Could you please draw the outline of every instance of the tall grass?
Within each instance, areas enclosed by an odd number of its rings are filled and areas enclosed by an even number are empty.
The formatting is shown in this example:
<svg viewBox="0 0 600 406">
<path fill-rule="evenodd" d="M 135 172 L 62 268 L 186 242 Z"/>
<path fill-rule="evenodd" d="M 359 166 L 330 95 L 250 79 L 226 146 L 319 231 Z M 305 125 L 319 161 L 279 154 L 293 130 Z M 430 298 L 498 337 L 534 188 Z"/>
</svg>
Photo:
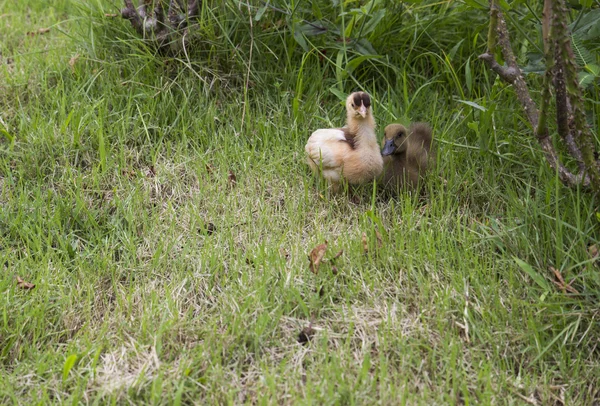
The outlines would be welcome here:
<svg viewBox="0 0 600 406">
<path fill-rule="evenodd" d="M 486 12 L 453 2 L 363 4 L 364 16 L 351 21 L 359 2 L 270 2 L 280 10 L 236 1 L 204 2 L 200 21 L 190 29 L 190 45 L 184 51 L 163 56 L 139 39 L 125 21 L 104 16 L 117 11 L 119 2 L 55 0 L 43 5 L 36 1 L 0 2 L 1 75 L 0 124 L 4 135 L 0 142 L 0 259 L 3 264 L 0 334 L 0 396 L 2 403 L 341 403 L 476 403 L 593 404 L 599 397 L 598 311 L 600 275 L 588 248 L 599 243 L 596 197 L 564 187 L 546 165 L 510 89 L 495 80 L 475 58 L 485 48 Z M 430 121 L 435 132 L 437 165 L 422 196 L 407 194 L 389 198 L 367 186 L 356 205 L 344 197 L 329 197 L 304 165 L 303 144 L 313 129 L 343 124 L 341 96 L 360 87 L 372 94 L 379 127 L 394 121 Z M 341 257 L 323 264 L 317 276 L 308 271 L 307 253 L 326 239 L 329 259 L 342 249 Z M 338 31 L 368 42 L 377 53 L 365 58 L 352 42 L 339 41 Z M 306 36 L 306 21 L 322 23 L 326 33 Z M 577 293 L 561 290 L 550 267 L 555 268 Z M 298 334 L 310 325 L 314 333 L 307 344 L 298 343 Z M 36 285 L 32 291 L 17 287 L 16 275 Z M 26 36 L 40 27 L 52 28 L 46 35 Z M 369 24 L 382 9 L 386 12 L 371 31 Z M 227 179 L 230 171 L 237 177 L 235 185 Z M 595 106 L 589 117 L 598 122 Z M 363 232 L 369 249 L 364 253 Z"/>
</svg>

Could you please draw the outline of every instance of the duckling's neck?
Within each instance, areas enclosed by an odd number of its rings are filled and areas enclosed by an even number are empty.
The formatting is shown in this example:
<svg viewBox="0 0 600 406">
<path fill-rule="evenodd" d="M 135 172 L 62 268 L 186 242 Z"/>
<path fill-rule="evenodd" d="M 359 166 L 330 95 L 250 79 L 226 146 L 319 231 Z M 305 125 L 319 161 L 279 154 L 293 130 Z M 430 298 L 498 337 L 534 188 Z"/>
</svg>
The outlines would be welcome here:
<svg viewBox="0 0 600 406">
<path fill-rule="evenodd" d="M 350 133 L 354 135 L 355 139 L 361 143 L 370 145 L 371 144 L 377 145 L 375 130 L 376 124 L 374 119 L 372 115 L 370 115 L 365 119 L 359 120 L 354 117 L 349 115 L 347 122 L 347 126 Z"/>
</svg>

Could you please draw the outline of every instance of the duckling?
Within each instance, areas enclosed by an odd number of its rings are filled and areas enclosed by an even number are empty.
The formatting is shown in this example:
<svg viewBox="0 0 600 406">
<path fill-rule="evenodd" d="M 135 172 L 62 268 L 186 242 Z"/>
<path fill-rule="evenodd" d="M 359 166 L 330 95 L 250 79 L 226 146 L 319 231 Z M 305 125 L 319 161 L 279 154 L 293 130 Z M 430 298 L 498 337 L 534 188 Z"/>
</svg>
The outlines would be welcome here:
<svg viewBox="0 0 600 406">
<path fill-rule="evenodd" d="M 383 185 L 387 188 L 398 189 L 406 186 L 411 189 L 416 188 L 432 163 L 432 157 L 430 153 L 432 142 L 432 131 L 430 126 L 425 123 L 413 123 L 408 130 L 402 124 L 390 124 L 385 129 L 385 136 L 383 142 L 383 148 L 381 152 L 383 156 L 384 165 L 383 176 Z"/>
<path fill-rule="evenodd" d="M 338 191 L 340 181 L 344 179 L 351 184 L 359 184 L 368 182 L 380 175 L 383 169 L 383 161 L 376 138 L 375 128 L 376 124 L 372 113 L 370 96 L 364 92 L 354 92 L 346 99 L 347 121 L 346 127 L 334 129 L 319 129 L 312 133 L 307 142 L 305 149 L 308 159 L 308 164 L 314 173 L 320 173 L 331 185 L 334 192 Z"/>
</svg>

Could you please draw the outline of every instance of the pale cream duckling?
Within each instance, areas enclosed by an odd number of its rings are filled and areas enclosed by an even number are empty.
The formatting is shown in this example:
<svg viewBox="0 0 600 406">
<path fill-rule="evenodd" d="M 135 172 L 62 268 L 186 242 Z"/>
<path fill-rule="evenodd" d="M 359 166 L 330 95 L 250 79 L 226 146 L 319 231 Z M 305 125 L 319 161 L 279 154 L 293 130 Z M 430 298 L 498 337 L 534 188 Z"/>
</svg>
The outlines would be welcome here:
<svg viewBox="0 0 600 406">
<path fill-rule="evenodd" d="M 383 148 L 381 152 L 384 161 L 383 180 L 384 187 L 397 190 L 404 187 L 411 189 L 415 189 L 422 180 L 428 169 L 432 164 L 433 157 L 431 156 L 432 134 L 431 127 L 425 123 L 413 123 L 408 129 L 400 124 L 390 124 L 385 129 L 385 135 L 382 142 Z"/>
<path fill-rule="evenodd" d="M 314 173 L 319 173 L 331 184 L 334 191 L 338 191 L 340 180 L 344 179 L 351 184 L 359 184 L 371 181 L 382 173 L 383 161 L 376 138 L 375 128 L 376 124 L 372 113 L 370 96 L 363 92 L 356 92 L 349 95 L 346 101 L 347 117 L 346 127 L 334 129 L 320 129 L 312 133 L 307 142 L 305 148 L 308 158 L 308 163 Z"/>
</svg>

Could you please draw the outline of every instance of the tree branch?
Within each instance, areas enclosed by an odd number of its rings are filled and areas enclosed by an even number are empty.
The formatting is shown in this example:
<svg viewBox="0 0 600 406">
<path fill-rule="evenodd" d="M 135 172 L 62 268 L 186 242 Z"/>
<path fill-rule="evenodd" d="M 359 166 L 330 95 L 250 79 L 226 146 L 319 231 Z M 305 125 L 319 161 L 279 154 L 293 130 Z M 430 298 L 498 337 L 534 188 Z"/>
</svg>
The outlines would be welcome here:
<svg viewBox="0 0 600 406">
<path fill-rule="evenodd" d="M 550 85 L 552 81 L 553 65 L 553 58 L 550 58 L 554 47 L 546 47 L 546 52 L 548 67 L 545 80 L 545 85 L 542 98 L 541 112 L 539 112 L 530 94 L 513 52 L 505 19 L 495 0 L 490 0 L 490 28 L 488 34 L 488 51 L 478 57 L 487 64 L 489 68 L 498 74 L 502 80 L 513 86 L 517 97 L 526 114 L 528 120 L 532 127 L 546 159 L 553 170 L 557 171 L 558 175 L 562 182 L 570 186 L 589 183 L 588 177 L 582 172 L 576 175 L 561 163 L 548 132 L 547 119 L 550 101 Z M 494 56 L 495 46 L 499 46 L 507 66 L 500 66 Z M 550 40 L 550 34 L 549 25 L 543 25 L 543 32 L 544 38 Z M 545 7 L 545 11 L 552 0 L 544 0 L 549 3 Z"/>
</svg>

